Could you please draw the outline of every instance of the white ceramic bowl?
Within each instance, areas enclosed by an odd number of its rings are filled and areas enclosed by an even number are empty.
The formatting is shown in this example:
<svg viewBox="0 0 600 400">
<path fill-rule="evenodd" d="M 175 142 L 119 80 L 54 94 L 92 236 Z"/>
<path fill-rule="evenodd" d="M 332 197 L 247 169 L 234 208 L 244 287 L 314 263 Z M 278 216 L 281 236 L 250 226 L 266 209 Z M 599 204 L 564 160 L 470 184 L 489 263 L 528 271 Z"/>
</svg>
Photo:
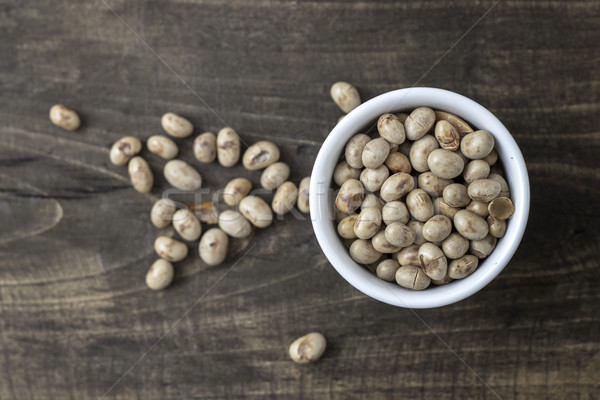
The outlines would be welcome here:
<svg viewBox="0 0 600 400">
<path fill-rule="evenodd" d="M 316 159 L 311 177 L 310 192 L 310 210 L 313 227 L 318 241 L 325 255 L 339 274 L 353 286 L 370 297 L 392 305 L 409 308 L 430 308 L 444 306 L 464 299 L 478 291 L 492 281 L 505 267 L 515 252 L 525 231 L 530 206 L 530 188 L 525 162 L 516 142 L 502 123 L 489 111 L 474 101 L 453 92 L 434 88 L 408 88 L 385 93 L 366 102 L 352 111 L 337 124 L 323 144 Z M 367 128 L 383 113 L 410 110 L 420 106 L 426 106 L 458 115 L 478 129 L 485 129 L 491 132 L 495 138 L 496 148 L 504 167 L 515 209 L 514 215 L 509 219 L 506 233 L 490 256 L 483 260 L 475 272 L 466 278 L 441 286 L 432 286 L 422 291 L 413 291 L 380 279 L 364 267 L 352 260 L 347 247 L 337 233 L 333 211 L 335 195 L 331 185 L 333 172 L 349 138 Z"/>
</svg>

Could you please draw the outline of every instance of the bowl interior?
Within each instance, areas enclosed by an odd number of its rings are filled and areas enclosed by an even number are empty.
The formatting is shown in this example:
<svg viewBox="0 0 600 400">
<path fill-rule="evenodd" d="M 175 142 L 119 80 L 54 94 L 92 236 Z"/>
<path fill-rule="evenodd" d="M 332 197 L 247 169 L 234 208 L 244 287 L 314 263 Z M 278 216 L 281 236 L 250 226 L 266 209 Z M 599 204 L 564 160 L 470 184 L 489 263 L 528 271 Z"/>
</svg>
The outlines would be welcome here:
<svg viewBox="0 0 600 400">
<path fill-rule="evenodd" d="M 310 202 L 311 219 L 317 240 L 329 261 L 350 284 L 369 296 L 392 305 L 410 308 L 429 308 L 442 306 L 462 300 L 481 289 L 497 276 L 506 265 L 516 250 L 525 230 L 529 209 L 529 183 L 524 159 L 513 137 L 499 120 L 481 105 L 461 95 L 446 90 L 431 88 L 408 88 L 385 93 L 364 103 L 351 112 L 337 124 L 325 141 L 318 155 L 311 175 Z M 495 137 L 496 149 L 503 164 L 515 207 L 515 213 L 508 222 L 506 234 L 498 243 L 491 255 L 482 261 L 476 271 L 466 278 L 441 286 L 432 286 L 422 291 L 413 291 L 380 279 L 350 258 L 347 246 L 337 234 L 334 213 L 334 193 L 331 189 L 333 171 L 350 137 L 369 127 L 383 113 L 410 110 L 420 106 L 425 106 L 455 114 L 470 123 L 474 129 L 487 129 Z"/>
</svg>

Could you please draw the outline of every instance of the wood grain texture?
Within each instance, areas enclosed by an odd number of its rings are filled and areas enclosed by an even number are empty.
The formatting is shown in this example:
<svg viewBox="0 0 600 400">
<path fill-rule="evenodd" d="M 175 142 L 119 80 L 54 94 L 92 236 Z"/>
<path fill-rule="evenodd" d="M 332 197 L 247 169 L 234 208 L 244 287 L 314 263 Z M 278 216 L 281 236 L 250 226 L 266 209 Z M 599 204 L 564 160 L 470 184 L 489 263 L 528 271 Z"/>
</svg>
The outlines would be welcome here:
<svg viewBox="0 0 600 400">
<path fill-rule="evenodd" d="M 109 399 L 466 399 L 598 399 L 600 369 L 600 216 L 597 205 L 600 185 L 600 3 L 596 1 L 500 1 L 461 41 L 456 42 L 492 5 L 493 1 L 246 1 L 240 0 L 106 1 L 122 21 L 101 2 L 21 2 L 0 0 L 0 399 L 78 399 L 102 397 Z M 247 144 L 267 137 L 278 144 L 296 182 L 309 174 L 319 147 L 341 113 L 327 95 L 330 84 L 340 79 L 355 83 L 364 100 L 396 88 L 418 85 L 446 88 L 473 98 L 496 114 L 514 135 L 528 163 L 532 194 L 530 222 L 522 245 L 505 271 L 484 290 L 453 306 L 414 312 L 377 303 L 353 289 L 330 267 L 314 238 L 309 221 L 284 220 L 258 232 L 221 267 L 208 268 L 199 261 L 195 247 L 189 248 L 192 256 L 176 266 L 176 283 L 162 293 L 150 292 L 142 278 L 154 259 L 152 244 L 158 231 L 149 224 L 150 206 L 166 186 L 160 173 L 163 161 L 144 151 L 158 181 L 150 196 L 132 191 L 125 170 L 108 163 L 108 148 L 125 133 L 143 139 L 161 132 L 160 116 L 168 110 L 187 116 L 199 131 L 216 131 L 226 124 L 235 128 Z M 313 365 L 294 365 L 287 356 L 287 347 L 297 337 L 313 330 L 324 332 L 330 344 L 322 360 Z M 48 109 L 59 102 L 80 111 L 84 125 L 77 133 L 63 131 L 48 122 Z M 220 187 L 240 173 L 258 184 L 259 174 L 200 165 L 206 187 Z M 183 159 L 192 161 L 191 140 L 179 140 Z M 123 379 L 113 384 L 145 354 Z M 245 247 L 251 251 L 236 264 Z"/>
</svg>

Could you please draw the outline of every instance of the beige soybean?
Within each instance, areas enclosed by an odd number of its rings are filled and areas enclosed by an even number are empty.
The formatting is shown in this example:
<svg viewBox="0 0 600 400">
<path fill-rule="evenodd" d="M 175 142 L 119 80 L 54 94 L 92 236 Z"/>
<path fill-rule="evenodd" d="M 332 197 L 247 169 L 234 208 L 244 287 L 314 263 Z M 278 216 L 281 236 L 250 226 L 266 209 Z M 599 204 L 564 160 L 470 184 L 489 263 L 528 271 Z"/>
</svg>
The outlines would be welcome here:
<svg viewBox="0 0 600 400">
<path fill-rule="evenodd" d="M 236 211 L 230 210 L 226 210 L 221 212 L 218 218 L 218 225 L 220 229 L 224 231 L 228 235 L 235 238 L 244 238 L 249 236 L 252 232 L 252 227 L 250 223 L 243 215 Z"/>
<path fill-rule="evenodd" d="M 395 253 L 401 250 L 402 247 L 391 244 L 387 239 L 385 235 L 385 231 L 383 230 L 376 233 L 371 239 L 372 244 L 375 249 L 380 252 L 386 254 L 390 254 Z"/>
<path fill-rule="evenodd" d="M 382 165 L 377 168 L 373 169 L 369 168 L 365 168 L 361 173 L 359 179 L 362 182 L 365 189 L 372 192 L 378 191 L 381 187 L 383 183 L 389 176 L 389 169 L 384 165 Z"/>
<path fill-rule="evenodd" d="M 473 132 L 466 135 L 462 138 L 460 146 L 461 151 L 468 159 L 482 159 L 490 153 L 494 147 L 495 142 L 491 133 L 485 130 L 479 130 L 474 132 Z"/>
<path fill-rule="evenodd" d="M 174 187 L 181 190 L 195 190 L 201 187 L 202 181 L 202 177 L 192 166 L 185 162 L 180 160 L 171 160 L 166 163 L 163 170 L 164 177 Z"/>
<path fill-rule="evenodd" d="M 441 178 L 448 179 L 452 179 L 458 177 L 463 172 L 464 166 L 463 160 L 457 153 L 443 149 L 435 149 L 428 155 L 427 162 L 428 166 L 432 173 Z"/>
<path fill-rule="evenodd" d="M 428 194 L 431 196 L 441 196 L 445 188 L 454 182 L 450 179 L 441 178 L 429 171 L 419 174 L 417 181 L 417 187 L 424 190 Z"/>
<path fill-rule="evenodd" d="M 469 251 L 470 253 L 480 259 L 484 259 L 491 254 L 495 247 L 497 242 L 497 238 L 489 234 L 483 239 L 479 240 L 473 240 L 470 242 Z"/>
<path fill-rule="evenodd" d="M 419 107 L 411 112 L 404 123 L 406 137 L 410 140 L 418 140 L 431 130 L 435 122 L 436 118 L 434 111 L 430 108 L 426 107 Z"/>
<path fill-rule="evenodd" d="M 111 163 L 115 165 L 120 166 L 127 164 L 131 158 L 139 153 L 141 149 L 142 145 L 141 141 L 135 137 L 129 136 L 125 136 L 116 141 L 110 149 L 109 156 Z"/>
<path fill-rule="evenodd" d="M 452 220 L 453 220 L 455 215 L 461 209 L 459 208 L 450 206 L 449 204 L 444 201 L 442 197 L 437 197 L 433 202 L 434 210 L 434 214 L 438 214 L 446 216 Z"/>
<path fill-rule="evenodd" d="M 195 202 L 188 204 L 188 209 L 193 212 L 200 222 L 205 224 L 213 225 L 218 223 L 218 216 L 219 212 L 215 205 L 212 201 L 201 201 L 199 202 Z"/>
<path fill-rule="evenodd" d="M 298 191 L 297 208 L 303 213 L 310 213 L 309 200 L 310 177 L 305 177 L 300 182 Z"/>
<path fill-rule="evenodd" d="M 489 203 L 485 202 L 475 201 L 471 201 L 467 207 L 465 209 L 476 214 L 484 218 L 488 216 L 489 214 L 488 209 Z"/>
<path fill-rule="evenodd" d="M 487 178 L 490 173 L 490 168 L 489 164 L 482 160 L 473 160 L 466 164 L 463 173 L 463 177 L 466 183 L 469 184 L 477 180 Z"/>
<path fill-rule="evenodd" d="M 490 179 L 481 179 L 473 182 L 469 185 L 468 190 L 468 194 L 471 199 L 476 201 L 485 202 L 489 202 L 494 199 L 500 194 L 501 188 L 500 183 L 494 180 Z"/>
<path fill-rule="evenodd" d="M 435 111 L 436 119 L 438 121 L 447 121 L 451 123 L 456 129 L 461 137 L 469 133 L 473 132 L 473 130 L 468 123 L 467 123 L 459 117 L 453 114 L 447 112 L 441 111 Z"/>
<path fill-rule="evenodd" d="M 471 240 L 480 240 L 487 236 L 489 231 L 487 223 L 482 217 L 468 210 L 461 210 L 454 216 L 454 225 L 459 234 L 460 234 L 465 238 Z"/>
<path fill-rule="evenodd" d="M 176 206 L 175 202 L 170 199 L 164 198 L 155 202 L 152 208 L 150 213 L 151 221 L 154 226 L 158 228 L 162 228 L 166 227 L 171 224 L 173 215 L 176 210 Z"/>
<path fill-rule="evenodd" d="M 405 140 L 405 133 L 404 126 L 400 119 L 394 114 L 387 113 L 380 116 L 377 123 L 377 128 L 380 136 L 386 140 L 390 143 L 395 144 L 402 144 Z"/>
<path fill-rule="evenodd" d="M 385 204 L 382 209 L 382 218 L 386 225 L 389 225 L 394 222 L 399 222 L 405 224 L 407 224 L 410 219 L 410 214 L 406 206 L 403 202 L 399 201 L 393 201 Z"/>
<path fill-rule="evenodd" d="M 375 249 L 372 244 L 370 240 L 357 239 L 350 245 L 349 252 L 352 259 L 358 263 L 363 264 L 371 264 L 377 261 L 381 258 L 382 254 Z"/>
<path fill-rule="evenodd" d="M 158 259 L 153 263 L 151 267 L 146 274 L 145 281 L 148 287 L 153 290 L 161 290 L 167 287 L 172 283 L 174 276 L 174 269 L 172 264 L 168 261 L 162 259 Z"/>
<path fill-rule="evenodd" d="M 469 241 L 459 234 L 454 232 L 449 235 L 442 243 L 442 250 L 448 259 L 456 259 L 460 258 L 465 255 L 468 250 L 470 245 Z"/>
<path fill-rule="evenodd" d="M 372 237 L 379 231 L 381 224 L 382 220 L 381 215 L 381 211 L 377 208 L 366 208 L 362 209 L 355 222 L 354 229 L 356 236 L 360 239 L 368 239 Z"/>
<path fill-rule="evenodd" d="M 339 210 L 345 213 L 352 213 L 360 206 L 364 198 L 364 188 L 361 182 L 355 179 L 349 179 L 343 183 L 336 197 L 335 204 Z"/>
<path fill-rule="evenodd" d="M 286 163 L 282 162 L 277 162 L 267 167 L 261 174 L 260 182 L 262 187 L 268 190 L 275 190 L 280 186 L 289 178 L 290 172 L 290 168 Z M 346 178 L 346 175 L 340 176 L 343 172 L 338 171 L 338 179 Z M 334 180 L 336 177 L 335 172 L 334 174 Z M 358 178 L 358 174 L 356 174 L 356 178 Z"/>
<path fill-rule="evenodd" d="M 184 118 L 173 113 L 168 112 L 164 114 L 161 119 L 161 124 L 164 130 L 170 135 L 175 137 L 182 138 L 187 137 L 192 134 L 193 130 L 193 126 L 190 121 Z"/>
<path fill-rule="evenodd" d="M 187 256 L 188 250 L 187 246 L 184 243 L 166 236 L 159 236 L 154 243 L 154 248 L 159 257 L 171 262 L 177 262 L 183 260 Z"/>
<path fill-rule="evenodd" d="M 416 220 L 424 222 L 433 216 L 433 205 L 432 201 L 430 197 L 424 190 L 420 189 L 414 189 L 407 195 L 406 200 L 406 205 L 410 213 Z"/>
<path fill-rule="evenodd" d="M 342 186 L 345 181 L 352 179 L 359 179 L 360 174 L 362 169 L 356 168 L 352 168 L 346 161 L 342 161 L 336 165 L 333 175 L 334 181 L 338 186 Z M 273 166 L 269 166 L 265 171 L 266 171 Z"/>
<path fill-rule="evenodd" d="M 419 249 L 418 255 L 420 264 L 427 276 L 428 276 L 432 279 L 439 280 L 444 278 L 447 272 L 447 266 L 448 268 L 447 260 L 442 250 L 437 246 L 432 243 L 424 243 Z"/>
<path fill-rule="evenodd" d="M 424 224 L 423 222 L 414 220 L 412 220 L 408 222 L 407 226 L 409 226 L 415 233 L 415 237 L 414 244 L 421 245 L 427 242 L 427 241 L 423 236 L 422 232 Z"/>
<path fill-rule="evenodd" d="M 387 281 L 391 282 L 395 282 L 395 275 L 397 271 L 400 267 L 400 264 L 395 260 L 391 259 L 387 259 L 380 262 L 377 266 L 376 271 L 376 275 L 380 278 Z"/>
<path fill-rule="evenodd" d="M 273 198 L 272 203 L 272 208 L 275 213 L 279 215 L 283 215 L 289 212 L 294 206 L 297 200 L 298 194 L 298 190 L 295 184 L 289 181 L 286 181 L 278 188 Z"/>
<path fill-rule="evenodd" d="M 262 169 L 278 161 L 280 156 L 279 148 L 273 143 L 269 141 L 260 141 L 247 148 L 242 158 L 242 163 L 245 168 L 249 170 L 255 170 Z"/>
<path fill-rule="evenodd" d="M 411 175 L 401 172 L 392 175 L 386 179 L 381 187 L 380 191 L 380 195 L 383 200 L 387 202 L 396 200 L 408 194 L 413 189 L 415 184 L 414 179 Z"/>
<path fill-rule="evenodd" d="M 255 226 L 259 228 L 263 228 L 268 226 L 272 223 L 273 215 L 270 207 L 264 200 L 256 196 L 250 195 L 242 199 L 239 204 L 239 210 L 246 219 Z"/>
<path fill-rule="evenodd" d="M 201 225 L 199 221 L 192 212 L 187 209 L 180 209 L 174 213 L 172 218 L 173 226 L 179 235 L 185 240 L 189 241 L 193 241 L 197 240 L 200 236 L 202 231 Z"/>
<path fill-rule="evenodd" d="M 374 207 L 380 209 L 378 210 L 383 210 L 384 205 L 383 201 L 376 195 L 372 193 L 370 193 L 366 195 L 365 196 L 362 203 L 361 204 L 361 209 Z"/>
<path fill-rule="evenodd" d="M 62 128 L 67 130 L 74 131 L 78 129 L 81 123 L 79 115 L 73 110 L 68 108 L 64 105 L 56 104 L 50 108 L 49 117 L 52 123 Z"/>
<path fill-rule="evenodd" d="M 340 211 L 337 207 L 333 207 L 334 209 L 334 214 L 336 222 L 338 222 L 350 215 L 351 215 L 351 213 L 347 213 Z"/>
<path fill-rule="evenodd" d="M 128 172 L 133 186 L 135 190 L 141 193 L 148 193 L 152 189 L 154 180 L 153 178 L 153 174 L 147 162 L 143 158 L 139 156 L 135 156 L 129 161 L 128 168 Z"/>
<path fill-rule="evenodd" d="M 443 191 L 443 198 L 446 203 L 452 207 L 466 207 L 471 201 L 471 200 L 467 192 L 467 188 L 464 184 L 454 183 L 445 187 Z"/>
<path fill-rule="evenodd" d="M 205 132 L 196 137 L 193 143 L 193 151 L 195 158 L 199 161 L 203 163 L 210 163 L 214 161 L 217 156 L 217 139 L 215 134 L 211 132 Z"/>
<path fill-rule="evenodd" d="M 495 165 L 499 157 L 497 151 L 494 149 L 492 149 L 492 150 L 488 155 L 481 159 L 490 165 L 491 166 Z"/>
<path fill-rule="evenodd" d="M 178 147 L 174 141 L 169 138 L 165 136 L 155 135 L 148 138 L 147 143 L 148 150 L 153 153 L 157 155 L 163 159 L 168 160 L 175 158 L 179 152 Z"/>
<path fill-rule="evenodd" d="M 510 198 L 504 197 L 500 197 L 493 200 L 489 203 L 488 208 L 489 215 L 496 219 L 501 220 L 505 220 L 511 217 L 515 210 L 514 206 Z"/>
<path fill-rule="evenodd" d="M 441 120 L 436 123 L 435 130 L 435 136 L 441 148 L 446 150 L 455 151 L 459 148 L 460 144 L 460 136 L 458 132 L 454 126 L 450 122 L 443 120 Z"/>
<path fill-rule="evenodd" d="M 461 258 L 454 260 L 449 264 L 448 269 L 448 276 L 453 279 L 461 279 L 466 277 L 475 271 L 477 267 L 479 262 L 476 256 L 470 255 L 466 255 Z"/>
<path fill-rule="evenodd" d="M 366 144 L 372 140 L 369 136 L 365 134 L 360 133 L 355 135 L 350 139 L 346 145 L 345 150 L 345 159 L 349 166 L 353 168 L 363 168 L 362 154 Z"/>
<path fill-rule="evenodd" d="M 413 143 L 410 149 L 409 156 L 410 161 L 414 170 L 420 172 L 424 172 L 429 170 L 428 159 L 431 152 L 439 148 L 439 144 L 435 138 L 431 135 L 426 135 L 421 138 Z"/>
<path fill-rule="evenodd" d="M 489 233 L 493 236 L 497 238 L 499 238 L 503 237 L 506 231 L 507 224 L 505 220 L 503 220 L 497 219 L 490 215 L 489 215 L 486 219 L 489 229 Z"/>
<path fill-rule="evenodd" d="M 225 260 L 227 252 L 229 240 L 225 232 L 218 228 L 212 228 L 204 233 L 201 238 L 199 244 L 199 256 L 207 265 L 214 266 L 221 264 Z"/>
<path fill-rule="evenodd" d="M 232 167 L 237 163 L 240 157 L 241 146 L 238 134 L 230 127 L 225 127 L 218 132 L 216 141 L 217 149 L 217 157 L 220 164 L 225 167 Z"/>
<path fill-rule="evenodd" d="M 326 349 L 326 338 L 320 333 L 316 332 L 312 332 L 294 341 L 289 348 L 289 354 L 292 360 L 297 363 L 304 363 L 313 362 L 319 359 Z"/>
<path fill-rule="evenodd" d="M 389 154 L 390 150 L 390 145 L 385 139 L 381 138 L 377 138 L 368 142 L 365 146 L 362 153 L 362 162 L 365 167 L 370 168 L 377 168 L 382 165 L 387 158 Z"/>
<path fill-rule="evenodd" d="M 424 225 L 422 231 L 423 237 L 427 240 L 431 242 L 440 242 L 447 238 L 450 234 L 452 230 L 452 221 L 448 217 L 441 215 L 435 215 L 428 220 Z"/>
<path fill-rule="evenodd" d="M 510 197 L 510 189 L 506 180 L 501 175 L 494 173 L 492 173 L 486 178 L 489 179 L 497 181 L 501 186 L 501 190 L 500 193 L 498 197 Z"/>
<path fill-rule="evenodd" d="M 228 182 L 225 187 L 223 191 L 223 199 L 226 204 L 230 206 L 234 206 L 238 205 L 243 198 L 248 195 L 252 188 L 252 183 L 248 179 L 239 177 L 241 178 L 235 178 Z"/>
<path fill-rule="evenodd" d="M 388 156 L 384 162 L 385 166 L 393 173 L 404 172 L 410 174 L 412 170 L 412 165 L 411 167 L 410 161 L 407 156 L 399 152 L 395 151 L 394 152 L 390 152 Z"/>
<path fill-rule="evenodd" d="M 445 277 L 440 280 L 431 280 L 431 283 L 437 286 L 439 286 L 447 284 L 453 281 L 455 279 L 453 279 L 447 274 Z"/>
<path fill-rule="evenodd" d="M 350 84 L 346 82 L 341 81 L 333 84 L 330 90 L 330 94 L 333 100 L 339 107 L 344 113 L 348 113 L 360 105 L 361 101 L 360 96 L 356 88 Z"/>
<path fill-rule="evenodd" d="M 414 244 L 404 248 L 398 252 L 397 259 L 400 265 L 404 266 L 405 265 L 419 265 L 418 251 L 420 247 L 418 244 Z"/>
<path fill-rule="evenodd" d="M 431 280 L 420 267 L 413 265 L 407 265 L 405 266 L 401 266 L 396 272 L 395 279 L 398 284 L 403 287 L 414 290 L 422 290 L 427 288 L 430 284 Z"/>
<path fill-rule="evenodd" d="M 354 231 L 354 226 L 359 215 L 351 215 L 344 218 L 339 222 L 337 227 L 337 231 L 340 236 L 345 239 L 353 239 L 357 238 L 357 237 Z"/>
<path fill-rule="evenodd" d="M 409 246 L 415 242 L 416 236 L 415 231 L 408 226 L 400 222 L 393 222 L 385 228 L 385 237 L 389 243 L 400 248 L 403 248 Z"/>
</svg>

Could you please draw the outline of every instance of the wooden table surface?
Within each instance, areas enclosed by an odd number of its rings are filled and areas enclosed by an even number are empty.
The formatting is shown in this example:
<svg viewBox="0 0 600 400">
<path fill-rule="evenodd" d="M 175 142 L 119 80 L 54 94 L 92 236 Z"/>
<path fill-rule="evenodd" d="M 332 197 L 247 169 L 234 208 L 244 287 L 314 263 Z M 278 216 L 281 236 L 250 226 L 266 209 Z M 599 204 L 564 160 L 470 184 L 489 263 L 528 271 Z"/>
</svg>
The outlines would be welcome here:
<svg viewBox="0 0 600 400">
<path fill-rule="evenodd" d="M 229 0 L 126 1 L 122 0 L 21 2 L 2 0 L 0 6 L 0 393 L 1 399 L 392 399 L 598 399 L 600 395 L 600 215 L 598 209 L 600 182 L 600 1 L 417 1 L 413 2 Z M 162 160 L 144 150 L 157 179 L 150 196 L 132 190 L 125 167 L 115 167 L 108 162 L 109 145 L 124 134 L 144 138 L 161 133 L 160 116 L 169 110 L 189 117 L 199 133 L 232 125 L 247 144 L 266 138 L 278 144 L 296 183 L 310 172 L 319 147 L 341 114 L 327 92 L 337 79 L 355 83 L 364 100 L 393 89 L 415 85 L 445 88 L 464 94 L 492 110 L 507 126 L 524 152 L 531 180 L 531 212 L 528 228 L 518 252 L 503 273 L 482 291 L 457 304 L 430 310 L 406 310 L 376 302 L 351 287 L 332 268 L 317 245 L 309 220 L 283 219 L 240 244 L 223 266 L 209 268 L 198 259 L 196 245 L 190 245 L 191 256 L 176 265 L 176 282 L 162 293 L 148 290 L 143 277 L 155 258 L 152 245 L 158 231 L 147 218 L 152 204 L 168 187 L 161 173 Z M 286 353 L 292 339 L 314 330 L 325 333 L 330 343 L 321 361 L 311 365 L 295 365 Z M 48 122 L 48 109 L 59 102 L 79 110 L 84 124 L 78 132 L 64 131 Z M 258 185 L 259 173 L 197 164 L 207 187 L 218 188 L 237 175 L 248 176 Z M 190 139 L 179 140 L 183 159 L 193 161 Z"/>
</svg>

